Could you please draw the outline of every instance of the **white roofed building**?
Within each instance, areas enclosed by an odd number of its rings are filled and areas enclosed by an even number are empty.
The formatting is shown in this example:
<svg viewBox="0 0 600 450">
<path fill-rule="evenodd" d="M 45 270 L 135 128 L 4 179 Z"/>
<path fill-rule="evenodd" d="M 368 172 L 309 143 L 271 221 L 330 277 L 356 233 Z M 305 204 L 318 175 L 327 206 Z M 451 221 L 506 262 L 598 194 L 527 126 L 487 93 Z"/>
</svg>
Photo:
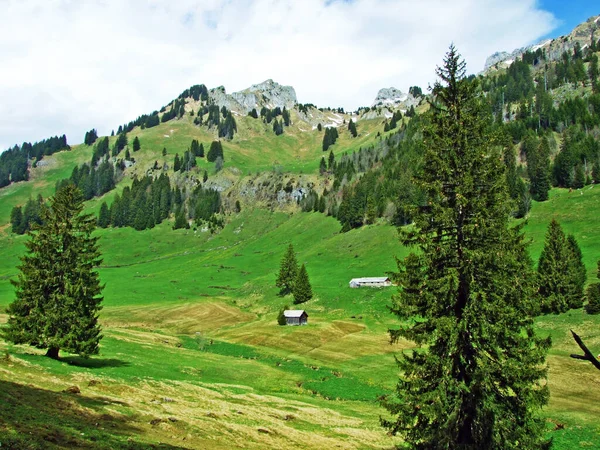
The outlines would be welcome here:
<svg viewBox="0 0 600 450">
<path fill-rule="evenodd" d="M 388 287 L 392 285 L 391 281 L 390 281 L 389 277 L 364 277 L 362 278 L 355 278 L 350 281 L 348 285 L 352 288 L 367 287 Z"/>
</svg>

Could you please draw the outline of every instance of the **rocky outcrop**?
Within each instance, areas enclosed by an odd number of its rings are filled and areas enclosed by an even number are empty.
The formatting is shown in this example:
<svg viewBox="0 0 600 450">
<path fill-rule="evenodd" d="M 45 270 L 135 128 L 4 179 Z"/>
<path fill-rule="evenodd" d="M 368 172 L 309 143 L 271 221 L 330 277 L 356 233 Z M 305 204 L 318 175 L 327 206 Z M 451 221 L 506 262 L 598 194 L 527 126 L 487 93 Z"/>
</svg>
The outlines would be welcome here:
<svg viewBox="0 0 600 450">
<path fill-rule="evenodd" d="M 398 89 L 393 87 L 385 88 L 379 90 L 377 95 L 369 110 L 360 114 L 361 119 L 388 118 L 392 116 L 394 111 L 399 110 L 404 112 L 412 107 L 417 107 L 422 99 L 421 95 L 416 97 L 409 93 L 405 93 Z"/>
<path fill-rule="evenodd" d="M 258 106 L 264 106 L 272 109 L 277 107 L 291 109 L 296 105 L 297 101 L 296 92 L 292 86 L 283 86 L 269 79 L 261 83 L 254 85 L 245 90 L 231 94 L 233 98 L 248 111 Z"/>
<path fill-rule="evenodd" d="M 408 99 L 409 95 L 393 87 L 380 89 L 371 107 L 394 105 L 404 102 Z"/>
<path fill-rule="evenodd" d="M 292 86 L 283 86 L 270 79 L 258 84 L 254 85 L 244 90 L 230 94 L 227 94 L 223 86 L 211 89 L 209 92 L 209 97 L 212 102 L 220 107 L 224 106 L 228 109 L 242 114 L 246 114 L 254 108 L 260 110 L 263 106 L 272 109 L 277 107 L 291 109 L 296 105 L 297 101 L 295 90 Z"/>
<path fill-rule="evenodd" d="M 496 52 L 493 54 L 487 57 L 484 66 L 484 71 L 488 70 L 495 65 L 507 60 L 511 59 L 511 53 L 510 53 L 504 51 L 500 52 Z"/>
</svg>

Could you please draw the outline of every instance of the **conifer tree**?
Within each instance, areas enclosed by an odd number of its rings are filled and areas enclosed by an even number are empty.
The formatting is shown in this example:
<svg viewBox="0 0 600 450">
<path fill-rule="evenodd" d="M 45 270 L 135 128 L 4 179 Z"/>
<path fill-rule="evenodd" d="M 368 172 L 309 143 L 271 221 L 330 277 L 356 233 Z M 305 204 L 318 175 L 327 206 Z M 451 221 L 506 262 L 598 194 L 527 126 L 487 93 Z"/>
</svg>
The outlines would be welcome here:
<svg viewBox="0 0 600 450">
<path fill-rule="evenodd" d="M 286 305 L 279 311 L 277 319 L 278 325 L 283 326 L 285 326 L 287 323 L 284 313 L 284 311 L 289 309 L 289 307 L 290 306 Z"/>
<path fill-rule="evenodd" d="M 478 90 L 477 81 L 465 78 L 466 65 L 452 45 L 436 75 L 441 79 L 433 87 L 433 99 L 424 131 L 424 163 L 415 181 L 426 195 L 425 202 L 413 209 L 414 228 L 402 232 L 403 245 L 416 246 L 418 250 L 399 262 L 399 292 L 393 299 L 392 310 L 401 320 L 401 328 L 391 331 L 392 342 L 405 337 L 419 346 L 399 359 L 401 374 L 395 393 L 386 397 L 382 403 L 394 417 L 382 422 L 391 432 L 402 434 L 407 447 L 417 449 L 544 449 L 544 423 L 537 415 L 538 409 L 548 401 L 547 387 L 541 381 L 546 375 L 544 360 L 550 341 L 537 338 L 533 330 L 534 290 L 531 264 L 520 228 L 510 227 L 510 206 L 500 148 L 494 144 L 490 130 L 492 119 Z"/>
<path fill-rule="evenodd" d="M 586 307 L 587 314 L 600 314 L 600 283 L 596 282 L 589 285 L 587 291 L 587 297 L 588 303 Z M 600 278 L 600 259 L 597 264 L 598 267 L 597 272 L 597 278 Z"/>
<path fill-rule="evenodd" d="M 286 295 L 292 292 L 298 273 L 298 265 L 293 245 L 290 243 L 280 263 L 280 270 L 277 276 L 276 286 L 280 288 L 280 295 Z"/>
<path fill-rule="evenodd" d="M 528 155 L 528 170 L 531 182 L 531 186 L 530 189 L 533 199 L 537 201 L 546 201 L 548 198 L 548 194 L 551 186 L 550 179 L 550 149 L 548 141 L 546 137 L 543 137 L 540 141 L 539 145 L 535 151 L 534 150 L 535 156 L 531 162 L 532 167 L 529 167 L 530 159 Z"/>
<path fill-rule="evenodd" d="M 136 136 L 133 141 L 132 147 L 133 145 L 133 150 L 134 152 L 139 151 L 141 147 L 140 142 L 138 137 Z"/>
<path fill-rule="evenodd" d="M 586 181 L 584 168 L 582 164 L 578 164 L 575 168 L 574 179 L 572 185 L 573 188 L 579 189 L 584 187 L 585 185 L 585 181 Z"/>
<path fill-rule="evenodd" d="M 26 255 L 22 257 L 18 279 L 14 281 L 16 300 L 6 309 L 9 315 L 8 324 L 4 332 L 4 338 L 16 344 L 28 344 L 47 351 L 46 356 L 58 359 L 60 349 L 86 357 L 98 353 L 101 329 L 98 323 L 98 313 L 101 308 L 101 286 L 98 273 L 93 269 L 102 261 L 96 237 L 92 237 L 96 221 L 92 215 L 82 214 L 83 198 L 80 190 L 70 183 L 57 192 L 50 202 L 50 206 L 42 209 L 43 224 L 30 231 Z"/>
<path fill-rule="evenodd" d="M 356 125 L 351 118 L 348 124 L 348 129 L 353 137 L 357 137 L 357 132 Z"/>
<path fill-rule="evenodd" d="M 566 237 L 560 225 L 556 220 L 552 220 L 546 233 L 545 242 L 538 264 L 538 275 L 539 291 L 541 304 L 540 309 L 542 313 L 552 313 L 556 314 L 563 313 L 573 308 L 581 308 L 583 299 L 583 288 L 585 281 L 585 267 L 583 266 L 581 252 L 573 236 Z"/>
<path fill-rule="evenodd" d="M 175 222 L 173 227 L 174 231 L 176 229 L 189 228 L 189 224 L 187 219 L 185 215 L 185 210 L 183 206 L 179 208 L 179 209 L 175 215 Z"/>
<path fill-rule="evenodd" d="M 282 119 L 285 126 L 288 127 L 290 126 L 290 117 L 289 112 L 286 108 L 285 105 L 282 111 Z"/>
<path fill-rule="evenodd" d="M 329 171 L 333 171 L 335 163 L 335 158 L 334 154 L 332 150 L 331 149 L 328 158 L 328 169 Z"/>
<path fill-rule="evenodd" d="M 320 162 L 319 171 L 322 176 L 327 170 L 327 164 L 324 157 L 322 157 Z"/>
<path fill-rule="evenodd" d="M 21 206 L 15 206 L 12 210 L 10 219 L 11 227 L 11 231 L 16 234 L 22 234 L 25 232 L 27 224 L 24 220 Z"/>
<path fill-rule="evenodd" d="M 294 299 L 294 304 L 300 304 L 305 302 L 311 299 L 313 295 L 311 286 L 309 280 L 305 265 L 302 264 L 299 270 L 293 286 L 292 291 Z"/>
<path fill-rule="evenodd" d="M 97 225 L 102 228 L 107 228 L 110 224 L 110 214 L 109 209 L 106 202 L 103 202 L 100 209 L 98 218 Z"/>
<path fill-rule="evenodd" d="M 213 141 L 210 146 L 209 150 L 207 154 L 207 160 L 210 162 L 215 162 L 218 157 L 224 158 L 223 157 L 223 150 L 222 145 L 220 141 Z"/>
</svg>

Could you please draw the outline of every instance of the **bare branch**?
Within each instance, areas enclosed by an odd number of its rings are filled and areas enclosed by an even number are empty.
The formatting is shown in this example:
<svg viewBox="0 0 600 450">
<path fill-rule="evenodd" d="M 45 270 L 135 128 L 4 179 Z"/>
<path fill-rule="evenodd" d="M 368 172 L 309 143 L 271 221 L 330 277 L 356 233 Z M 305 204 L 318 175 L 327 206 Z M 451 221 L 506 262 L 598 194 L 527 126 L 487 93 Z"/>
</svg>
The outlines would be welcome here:
<svg viewBox="0 0 600 450">
<path fill-rule="evenodd" d="M 583 351 L 585 355 L 576 355 L 572 354 L 571 357 L 577 359 L 585 360 L 589 361 L 600 371 L 600 361 L 592 353 L 583 342 L 579 336 L 572 330 L 571 331 L 573 337 L 579 346 Z"/>
</svg>

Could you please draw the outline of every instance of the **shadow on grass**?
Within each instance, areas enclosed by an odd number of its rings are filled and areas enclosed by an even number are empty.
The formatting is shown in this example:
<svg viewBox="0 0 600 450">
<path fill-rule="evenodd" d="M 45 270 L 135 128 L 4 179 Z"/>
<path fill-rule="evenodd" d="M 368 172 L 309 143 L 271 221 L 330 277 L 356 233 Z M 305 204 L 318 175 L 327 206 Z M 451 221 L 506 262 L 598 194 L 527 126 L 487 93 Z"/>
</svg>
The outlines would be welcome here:
<svg viewBox="0 0 600 450">
<path fill-rule="evenodd" d="M 163 444 L 153 444 L 140 441 L 137 435 L 142 431 L 132 423 L 138 416 L 116 414 L 111 410 L 112 402 L 83 396 L 51 391 L 9 381 L 0 381 L 0 442 L 3 449 L 42 449 L 70 448 L 139 450 L 146 449 L 175 450 L 184 448 Z"/>
<path fill-rule="evenodd" d="M 96 369 L 111 367 L 125 367 L 130 365 L 129 362 L 123 361 L 118 359 L 110 358 L 103 359 L 97 358 L 85 358 L 77 356 L 70 356 L 66 357 L 62 357 L 58 360 L 77 367 Z"/>
</svg>

